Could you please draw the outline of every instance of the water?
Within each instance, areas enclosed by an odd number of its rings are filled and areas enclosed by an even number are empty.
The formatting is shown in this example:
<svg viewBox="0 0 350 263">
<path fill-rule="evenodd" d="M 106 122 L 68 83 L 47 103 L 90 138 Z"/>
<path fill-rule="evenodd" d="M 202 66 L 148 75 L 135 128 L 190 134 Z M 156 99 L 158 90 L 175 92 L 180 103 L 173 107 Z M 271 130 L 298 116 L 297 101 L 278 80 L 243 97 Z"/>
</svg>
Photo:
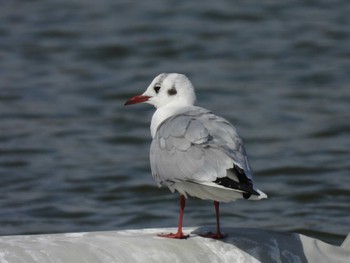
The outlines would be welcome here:
<svg viewBox="0 0 350 263">
<path fill-rule="evenodd" d="M 122 105 L 127 98 L 142 93 L 156 74 L 163 72 L 181 72 L 188 75 L 196 87 L 199 104 L 226 118 L 235 124 L 245 142 L 254 172 L 256 185 L 270 196 L 269 200 L 258 202 L 241 201 L 222 205 L 222 223 L 227 226 L 268 228 L 272 230 L 300 232 L 339 245 L 350 230 L 349 200 L 350 196 L 350 119 L 350 4 L 346 1 L 238 1 L 209 1 L 199 4 L 188 1 L 155 1 L 150 2 L 130 1 L 4 1 L 0 13 L 0 235 L 105 230 L 177 226 L 178 198 L 166 189 L 158 189 L 151 177 L 148 156 L 150 142 L 149 123 L 154 110 L 148 104 L 126 108 Z M 192 199 L 187 203 L 184 225 L 189 226 L 215 224 L 214 210 L 211 202 Z"/>
</svg>

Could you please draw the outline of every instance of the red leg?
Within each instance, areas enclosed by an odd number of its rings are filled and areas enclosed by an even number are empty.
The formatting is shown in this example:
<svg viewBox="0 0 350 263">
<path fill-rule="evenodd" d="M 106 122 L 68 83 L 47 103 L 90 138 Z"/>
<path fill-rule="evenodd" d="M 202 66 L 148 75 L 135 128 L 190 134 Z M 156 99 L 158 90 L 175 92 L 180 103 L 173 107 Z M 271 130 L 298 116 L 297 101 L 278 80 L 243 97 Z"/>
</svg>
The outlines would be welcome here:
<svg viewBox="0 0 350 263">
<path fill-rule="evenodd" d="M 185 203 L 185 198 L 182 194 L 180 197 L 180 213 L 179 220 L 178 229 L 177 233 L 173 234 L 174 233 L 166 234 L 159 234 L 157 235 L 161 237 L 172 238 L 181 239 L 185 239 L 189 237 L 189 235 L 184 235 L 182 231 L 183 213 L 184 213 Z"/>
<path fill-rule="evenodd" d="M 220 229 L 219 212 L 219 202 L 215 201 L 214 200 L 214 205 L 216 213 L 216 232 L 215 234 L 211 232 L 208 233 L 200 236 L 205 237 L 211 238 L 218 239 L 220 239 L 225 238 L 227 235 L 221 233 Z"/>
</svg>

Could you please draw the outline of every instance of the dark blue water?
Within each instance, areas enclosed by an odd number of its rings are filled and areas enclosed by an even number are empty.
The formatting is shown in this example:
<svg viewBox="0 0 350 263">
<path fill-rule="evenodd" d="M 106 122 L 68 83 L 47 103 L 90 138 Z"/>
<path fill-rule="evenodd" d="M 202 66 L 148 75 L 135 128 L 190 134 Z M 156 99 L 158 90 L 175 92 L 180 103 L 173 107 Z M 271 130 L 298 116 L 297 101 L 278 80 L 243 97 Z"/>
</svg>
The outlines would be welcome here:
<svg viewBox="0 0 350 263">
<path fill-rule="evenodd" d="M 254 172 L 256 185 L 270 196 L 269 200 L 258 202 L 241 201 L 222 205 L 222 225 L 241 227 L 259 227 L 274 230 L 300 232 L 338 245 L 350 230 L 350 15 L 350 4 L 347 0 L 329 1 L 204 1 L 200 3 L 186 1 L 47 1 L 28 1 L 3 1 L 0 11 L 0 235 L 103 230 L 177 226 L 178 196 L 173 195 L 166 189 L 158 189 L 151 176 L 148 155 L 150 142 L 149 123 L 154 110 L 148 105 L 140 105 L 128 108 L 122 107 L 125 100 L 144 91 L 153 78 L 161 72 L 179 72 L 187 74 L 196 87 L 199 105 L 210 109 L 234 123 L 244 140 Z M 211 225 L 215 223 L 214 211 L 211 202 L 190 199 L 186 208 L 184 225 Z"/>
</svg>

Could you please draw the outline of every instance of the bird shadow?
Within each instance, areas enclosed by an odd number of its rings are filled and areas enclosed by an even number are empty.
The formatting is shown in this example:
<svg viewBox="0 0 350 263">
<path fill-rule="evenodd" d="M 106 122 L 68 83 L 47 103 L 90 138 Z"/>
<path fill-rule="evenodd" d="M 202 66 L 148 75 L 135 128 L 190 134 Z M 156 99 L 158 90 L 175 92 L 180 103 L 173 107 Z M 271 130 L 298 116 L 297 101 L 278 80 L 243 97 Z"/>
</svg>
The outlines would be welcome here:
<svg viewBox="0 0 350 263">
<path fill-rule="evenodd" d="M 308 262 L 299 235 L 295 234 L 270 231 L 261 229 L 243 228 L 231 228 L 227 227 L 222 229 L 222 233 L 226 235 L 225 238 L 217 240 L 213 239 L 212 242 L 222 242 L 225 246 L 225 251 L 232 250 L 238 250 L 242 254 L 247 254 L 261 262 Z M 199 237 L 205 233 L 210 232 L 214 232 L 216 228 L 206 227 L 198 227 L 191 232 L 191 235 Z"/>
</svg>

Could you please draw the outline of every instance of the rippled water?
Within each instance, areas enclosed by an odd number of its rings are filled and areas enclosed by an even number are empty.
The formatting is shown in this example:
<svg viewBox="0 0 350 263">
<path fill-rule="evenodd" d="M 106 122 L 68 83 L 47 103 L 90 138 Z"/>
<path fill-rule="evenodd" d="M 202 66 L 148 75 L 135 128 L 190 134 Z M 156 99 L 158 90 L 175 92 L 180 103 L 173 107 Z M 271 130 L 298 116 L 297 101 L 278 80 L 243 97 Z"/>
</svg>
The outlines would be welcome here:
<svg viewBox="0 0 350 263">
<path fill-rule="evenodd" d="M 129 97 L 140 93 L 146 88 L 155 75 L 162 72 L 181 72 L 188 75 L 196 87 L 199 105 L 210 109 L 234 123 L 244 140 L 254 172 L 256 185 L 270 196 L 269 200 L 258 202 L 241 201 L 222 205 L 222 223 L 227 226 L 254 227 L 297 232 L 320 238 L 328 242 L 339 244 L 350 230 L 350 162 L 350 4 L 346 0 L 332 1 L 210 1 L 198 3 L 187 1 L 67 1 L 33 1 L 4 1 L 0 13 L 0 235 L 16 234 L 105 230 L 173 226 L 177 224 L 178 199 L 166 189 L 158 189 L 151 177 L 148 156 L 150 142 L 149 125 L 153 109 L 147 104 L 124 109 L 123 102 Z M 212 203 L 191 198 L 186 206 L 184 225 L 213 225 L 215 221 Z"/>
</svg>

